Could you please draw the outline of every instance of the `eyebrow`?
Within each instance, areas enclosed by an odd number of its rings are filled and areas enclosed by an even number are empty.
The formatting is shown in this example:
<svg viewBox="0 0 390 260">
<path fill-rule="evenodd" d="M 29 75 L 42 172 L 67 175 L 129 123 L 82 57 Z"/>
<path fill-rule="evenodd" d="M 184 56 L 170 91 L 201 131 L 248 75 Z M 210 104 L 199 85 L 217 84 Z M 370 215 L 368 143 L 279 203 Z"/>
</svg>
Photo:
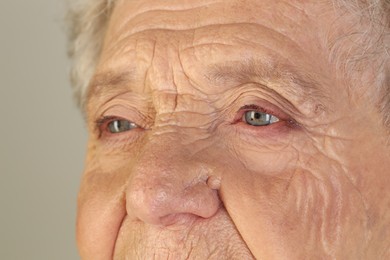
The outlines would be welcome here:
<svg viewBox="0 0 390 260">
<path fill-rule="evenodd" d="M 209 67 L 208 72 L 205 76 L 213 85 L 218 86 L 249 82 L 256 82 L 260 81 L 265 82 L 277 82 L 283 84 L 283 90 L 290 91 L 290 89 L 293 93 L 303 95 L 307 93 L 317 97 L 322 97 L 324 96 L 322 84 L 316 79 L 317 77 L 301 71 L 294 66 L 287 64 L 267 61 L 267 62 L 255 59 L 249 59 L 245 61 L 230 62 L 223 64 L 214 64 Z"/>
<path fill-rule="evenodd" d="M 246 59 L 248 60 L 230 61 L 223 63 L 212 64 L 207 67 L 206 72 L 203 76 L 215 87 L 226 87 L 228 85 L 235 85 L 235 86 L 249 82 L 264 82 L 265 88 L 269 89 L 276 93 L 285 92 L 284 99 L 288 102 L 288 95 L 292 94 L 305 99 L 323 99 L 324 96 L 322 84 L 314 76 L 302 72 L 292 65 L 279 62 L 273 62 L 269 60 L 265 61 L 257 59 Z M 92 97 L 99 97 L 103 91 L 109 91 L 106 86 L 116 86 L 111 90 L 116 91 L 120 88 L 129 89 L 129 85 L 136 80 L 135 69 L 124 68 L 124 69 L 112 70 L 96 74 L 92 79 L 88 87 L 86 98 L 87 104 Z M 267 82 L 276 83 L 281 86 L 276 89 L 267 85 Z"/>
<path fill-rule="evenodd" d="M 105 87 L 110 86 L 128 85 L 128 83 L 135 80 L 135 75 L 134 70 L 130 69 L 115 71 L 113 70 L 106 72 L 99 73 L 93 76 L 88 87 L 86 97 L 87 102 L 94 96 L 99 96 L 105 88 Z"/>
</svg>

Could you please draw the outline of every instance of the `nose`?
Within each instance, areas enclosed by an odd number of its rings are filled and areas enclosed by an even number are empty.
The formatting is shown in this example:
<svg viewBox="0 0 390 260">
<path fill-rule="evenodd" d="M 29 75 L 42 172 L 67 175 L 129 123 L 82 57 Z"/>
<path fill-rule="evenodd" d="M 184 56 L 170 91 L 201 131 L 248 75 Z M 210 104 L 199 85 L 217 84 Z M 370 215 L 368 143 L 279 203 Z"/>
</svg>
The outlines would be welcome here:
<svg viewBox="0 0 390 260">
<path fill-rule="evenodd" d="M 163 143 L 160 139 L 159 142 L 150 141 L 143 148 L 142 152 L 133 168 L 126 192 L 126 207 L 129 218 L 137 219 L 149 224 L 167 226 L 185 222 L 197 218 L 210 218 L 218 211 L 220 204 L 220 200 L 218 194 L 218 178 L 214 176 L 212 171 L 207 164 L 197 157 L 189 156 L 185 149 L 171 140 Z"/>
</svg>

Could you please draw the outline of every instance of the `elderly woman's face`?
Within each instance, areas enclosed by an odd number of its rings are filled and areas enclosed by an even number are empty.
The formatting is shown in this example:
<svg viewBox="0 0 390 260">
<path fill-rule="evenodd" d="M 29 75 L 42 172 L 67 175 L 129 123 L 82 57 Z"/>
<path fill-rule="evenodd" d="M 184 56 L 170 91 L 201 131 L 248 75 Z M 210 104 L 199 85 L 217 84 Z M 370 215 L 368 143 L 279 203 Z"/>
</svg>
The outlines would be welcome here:
<svg viewBox="0 0 390 260">
<path fill-rule="evenodd" d="M 294 1 L 267 1 L 213 0 L 191 1 L 176 0 L 162 1 L 143 0 L 139 1 L 118 1 L 112 15 L 100 60 L 89 91 L 87 108 L 90 136 L 86 167 L 79 197 L 78 240 L 83 259 L 268 259 L 356 259 L 378 253 L 388 241 L 389 195 L 384 191 L 389 182 L 389 149 L 386 143 L 387 134 L 374 104 L 371 100 L 372 86 L 358 83 L 373 77 L 370 73 L 357 73 L 338 70 L 347 52 L 353 49 L 349 41 L 342 37 L 354 28 L 354 22 L 336 13 L 330 3 Z"/>
</svg>

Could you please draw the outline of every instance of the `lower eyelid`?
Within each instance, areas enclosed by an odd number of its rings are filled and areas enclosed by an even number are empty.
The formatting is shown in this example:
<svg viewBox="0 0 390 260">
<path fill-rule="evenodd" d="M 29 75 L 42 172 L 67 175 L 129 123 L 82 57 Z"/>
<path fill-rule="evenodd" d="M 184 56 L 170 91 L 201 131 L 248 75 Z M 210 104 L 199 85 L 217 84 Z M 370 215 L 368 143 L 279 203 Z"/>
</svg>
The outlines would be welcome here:
<svg viewBox="0 0 390 260">
<path fill-rule="evenodd" d="M 273 137 L 277 138 L 281 137 L 281 135 L 289 133 L 289 132 L 295 128 L 291 126 L 289 122 L 281 120 L 281 121 L 271 124 L 263 126 L 256 126 L 248 125 L 247 123 L 243 122 L 237 123 L 232 126 L 237 129 L 236 130 L 238 133 L 243 135 L 242 138 L 247 138 L 247 136 L 253 136 L 254 138 L 258 138 L 262 139 L 267 138 L 273 138 Z"/>
<path fill-rule="evenodd" d="M 123 150 L 128 148 L 131 149 L 132 145 L 135 143 L 138 138 L 139 140 L 139 133 L 136 134 L 134 133 L 130 135 L 128 134 L 122 134 L 107 136 L 103 137 L 99 140 L 102 146 L 105 151 L 109 151 L 110 149 L 115 150 Z"/>
<path fill-rule="evenodd" d="M 125 132 L 116 133 L 104 132 L 100 135 L 99 140 L 106 145 L 112 146 L 112 145 L 116 146 L 117 145 L 130 145 L 136 141 L 140 136 L 143 133 L 138 129 L 140 128 L 137 128 L 130 131 L 123 131 Z"/>
</svg>

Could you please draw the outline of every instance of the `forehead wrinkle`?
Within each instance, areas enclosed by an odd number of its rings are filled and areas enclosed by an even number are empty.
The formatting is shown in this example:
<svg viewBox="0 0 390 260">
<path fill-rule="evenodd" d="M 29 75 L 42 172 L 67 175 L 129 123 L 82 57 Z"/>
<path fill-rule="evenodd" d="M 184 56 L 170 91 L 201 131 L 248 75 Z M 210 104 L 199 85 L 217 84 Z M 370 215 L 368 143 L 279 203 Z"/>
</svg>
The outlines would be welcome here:
<svg viewBox="0 0 390 260">
<path fill-rule="evenodd" d="M 156 1 L 145 2 L 141 1 L 137 4 L 133 1 L 122 1 L 121 4 L 117 4 L 114 10 L 116 16 L 124 16 L 128 18 L 115 25 L 115 33 L 120 34 L 122 30 L 129 31 L 127 27 L 129 23 L 132 25 L 131 32 L 134 33 L 145 31 L 147 29 L 170 29 L 175 30 L 180 29 L 185 30 L 192 29 L 193 24 L 197 24 L 200 26 L 205 26 L 215 23 L 208 21 L 217 19 L 213 10 L 212 6 L 224 2 L 220 0 L 204 0 L 200 1 L 178 1 L 175 3 L 164 1 L 160 2 Z M 212 12 L 206 16 L 210 19 L 199 19 L 199 15 L 203 9 L 203 12 Z M 126 12 L 128 10 L 127 6 L 131 6 L 132 13 Z M 121 13 L 125 10 L 125 16 Z M 149 19 L 144 19 L 146 15 Z"/>
</svg>

